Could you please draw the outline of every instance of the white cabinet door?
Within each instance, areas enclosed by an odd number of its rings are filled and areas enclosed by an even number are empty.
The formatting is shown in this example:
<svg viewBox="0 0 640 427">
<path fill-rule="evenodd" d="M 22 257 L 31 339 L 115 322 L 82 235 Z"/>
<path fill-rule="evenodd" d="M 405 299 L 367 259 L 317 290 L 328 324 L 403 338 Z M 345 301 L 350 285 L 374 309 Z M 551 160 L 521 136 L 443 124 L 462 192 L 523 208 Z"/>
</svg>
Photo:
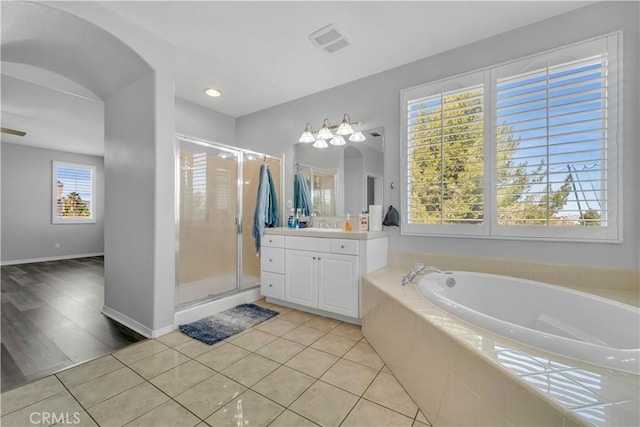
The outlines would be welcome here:
<svg viewBox="0 0 640 427">
<path fill-rule="evenodd" d="M 318 255 L 313 252 L 294 250 L 285 250 L 285 300 L 295 303 L 307 306 L 317 307 L 318 303 L 317 278 L 317 273 Z"/>
<path fill-rule="evenodd" d="M 359 317 L 358 264 L 358 258 L 354 256 L 319 253 L 318 267 L 318 308 L 335 313 L 341 314 L 352 317 Z"/>
</svg>

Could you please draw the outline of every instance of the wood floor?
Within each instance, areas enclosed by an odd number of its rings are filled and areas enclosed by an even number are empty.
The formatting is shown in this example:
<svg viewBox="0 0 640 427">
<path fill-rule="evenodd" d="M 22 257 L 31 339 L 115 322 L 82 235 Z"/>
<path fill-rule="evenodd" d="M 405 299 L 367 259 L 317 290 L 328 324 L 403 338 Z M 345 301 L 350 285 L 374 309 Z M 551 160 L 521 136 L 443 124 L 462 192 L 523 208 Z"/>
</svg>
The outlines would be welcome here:
<svg viewBox="0 0 640 427">
<path fill-rule="evenodd" d="M 143 338 L 102 315 L 104 288 L 104 257 L 85 258 L 7 266 L 1 267 L 1 388 L 3 392 L 61 370 L 70 366 L 105 355 Z"/>
</svg>

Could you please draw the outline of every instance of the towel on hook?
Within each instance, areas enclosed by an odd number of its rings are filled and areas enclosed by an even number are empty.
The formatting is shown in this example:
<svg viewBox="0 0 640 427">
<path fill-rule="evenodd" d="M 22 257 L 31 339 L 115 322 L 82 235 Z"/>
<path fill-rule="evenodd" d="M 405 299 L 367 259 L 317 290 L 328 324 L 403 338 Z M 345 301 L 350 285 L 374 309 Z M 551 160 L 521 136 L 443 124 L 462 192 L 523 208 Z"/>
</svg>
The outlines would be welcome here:
<svg viewBox="0 0 640 427">
<path fill-rule="evenodd" d="M 258 190 L 252 234 L 255 240 L 255 245 L 258 255 L 260 254 L 261 240 L 265 227 L 278 227 L 280 224 L 277 197 L 271 173 L 266 164 L 262 164 L 260 170 Z"/>
</svg>

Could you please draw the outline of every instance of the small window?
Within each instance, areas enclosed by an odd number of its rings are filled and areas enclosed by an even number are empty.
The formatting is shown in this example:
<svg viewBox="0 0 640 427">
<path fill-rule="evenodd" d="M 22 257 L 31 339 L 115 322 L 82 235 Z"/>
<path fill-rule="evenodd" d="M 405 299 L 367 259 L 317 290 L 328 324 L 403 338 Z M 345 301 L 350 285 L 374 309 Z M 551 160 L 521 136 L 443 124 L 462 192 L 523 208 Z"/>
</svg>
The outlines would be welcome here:
<svg viewBox="0 0 640 427">
<path fill-rule="evenodd" d="M 52 224 L 95 223 L 95 190 L 96 168 L 92 165 L 79 164 L 54 161 L 53 166 L 52 207 Z"/>
</svg>

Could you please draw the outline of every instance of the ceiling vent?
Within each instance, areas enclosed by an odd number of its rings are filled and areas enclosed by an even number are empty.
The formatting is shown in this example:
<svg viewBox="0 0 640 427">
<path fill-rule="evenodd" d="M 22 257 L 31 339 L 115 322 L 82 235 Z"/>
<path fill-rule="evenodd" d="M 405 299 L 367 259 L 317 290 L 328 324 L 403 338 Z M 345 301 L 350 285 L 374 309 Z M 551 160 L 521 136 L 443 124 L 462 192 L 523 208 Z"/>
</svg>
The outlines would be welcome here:
<svg viewBox="0 0 640 427">
<path fill-rule="evenodd" d="M 310 41 L 324 52 L 330 54 L 350 45 L 350 41 L 346 33 L 334 24 L 331 24 L 316 31 L 309 36 Z"/>
</svg>

